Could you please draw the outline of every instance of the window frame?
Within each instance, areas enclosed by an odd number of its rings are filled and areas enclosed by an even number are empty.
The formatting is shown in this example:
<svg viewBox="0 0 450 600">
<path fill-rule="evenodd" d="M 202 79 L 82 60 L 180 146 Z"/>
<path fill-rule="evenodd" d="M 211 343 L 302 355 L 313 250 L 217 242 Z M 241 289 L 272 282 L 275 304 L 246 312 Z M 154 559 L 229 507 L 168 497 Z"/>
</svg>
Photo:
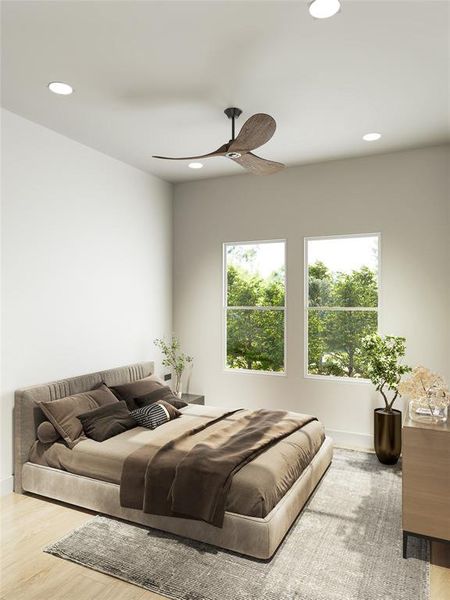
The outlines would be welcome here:
<svg viewBox="0 0 450 600">
<path fill-rule="evenodd" d="M 363 384 L 371 384 L 371 380 L 366 378 L 345 377 L 332 375 L 326 375 L 310 374 L 308 370 L 309 346 L 308 315 L 310 310 L 326 310 L 349 311 L 353 310 L 373 312 L 377 312 L 377 334 L 382 330 L 381 324 L 382 304 L 381 269 L 381 232 L 375 232 L 373 233 L 339 234 L 334 235 L 314 236 L 309 236 L 304 238 L 304 296 L 303 300 L 304 324 L 304 379 L 308 379 L 321 381 Z M 378 241 L 378 257 L 377 274 L 378 302 L 376 310 L 370 307 L 308 307 L 309 295 L 309 278 L 308 255 L 308 242 L 316 240 L 361 238 L 359 237 L 376 237 Z"/>
<path fill-rule="evenodd" d="M 273 239 L 242 241 L 231 241 L 223 242 L 222 247 L 222 348 L 222 360 L 223 372 L 228 373 L 240 373 L 258 375 L 268 375 L 280 377 L 287 377 L 287 314 L 288 300 L 287 302 L 288 288 L 287 247 L 287 239 L 279 238 L 281 239 Z M 228 306 L 227 301 L 227 246 L 266 244 L 267 243 L 284 243 L 284 251 L 285 283 L 284 306 Z M 235 368 L 227 367 L 227 313 L 229 309 L 246 310 L 259 310 L 263 311 L 272 310 L 284 311 L 284 350 L 283 357 L 284 367 L 283 371 L 271 371 L 251 369 Z"/>
</svg>

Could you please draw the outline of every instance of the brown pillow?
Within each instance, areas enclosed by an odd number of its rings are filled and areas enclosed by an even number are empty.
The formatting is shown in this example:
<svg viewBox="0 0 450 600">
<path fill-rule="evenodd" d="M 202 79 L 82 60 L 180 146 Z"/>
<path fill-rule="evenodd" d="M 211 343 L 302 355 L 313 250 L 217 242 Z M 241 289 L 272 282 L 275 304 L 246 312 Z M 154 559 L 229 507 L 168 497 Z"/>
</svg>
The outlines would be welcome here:
<svg viewBox="0 0 450 600">
<path fill-rule="evenodd" d="M 60 439 L 60 435 L 53 425 L 50 421 L 44 421 L 38 426 L 37 431 L 37 437 L 39 441 L 45 444 L 52 443 L 59 439 Z"/>
<path fill-rule="evenodd" d="M 42 402 L 39 405 L 47 418 L 52 424 L 70 448 L 75 446 L 83 432 L 83 430 L 80 420 L 76 417 L 80 414 L 107 404 L 118 403 L 117 399 L 107 386 L 104 385 L 94 390 L 62 398 L 54 401 Z"/>
<path fill-rule="evenodd" d="M 163 386 L 156 389 L 148 394 L 134 398 L 134 402 L 138 409 L 139 407 L 147 406 L 160 400 L 162 400 L 178 409 L 187 406 L 187 403 L 181 400 L 175 396 L 170 388 L 166 386 Z"/>
<path fill-rule="evenodd" d="M 135 403 L 134 399 L 151 393 L 165 387 L 163 383 L 154 376 L 151 376 L 146 378 L 129 383 L 116 386 L 110 388 L 118 400 L 125 401 L 130 410 L 135 410 L 139 406 Z M 162 398 L 155 398 L 155 401 Z"/>
<path fill-rule="evenodd" d="M 183 408 L 189 405 L 188 404 L 188 403 L 178 397 L 174 395 L 172 397 L 168 398 L 164 398 L 165 402 L 171 404 L 174 408 L 179 409 Z"/>
<path fill-rule="evenodd" d="M 81 422 L 86 436 L 96 441 L 101 442 L 109 438 L 124 432 L 137 426 L 137 422 L 132 417 L 124 401 L 121 401 L 105 405 L 77 416 Z"/>
</svg>

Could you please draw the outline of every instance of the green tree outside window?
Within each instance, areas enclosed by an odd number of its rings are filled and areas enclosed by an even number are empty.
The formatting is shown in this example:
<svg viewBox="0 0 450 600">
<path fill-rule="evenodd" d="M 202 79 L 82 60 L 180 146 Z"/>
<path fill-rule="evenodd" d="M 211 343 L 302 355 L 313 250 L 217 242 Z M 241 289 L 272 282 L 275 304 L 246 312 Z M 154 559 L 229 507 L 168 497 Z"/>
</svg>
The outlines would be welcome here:
<svg viewBox="0 0 450 600">
<path fill-rule="evenodd" d="M 368 378 L 367 368 L 360 355 L 361 341 L 365 336 L 378 332 L 378 278 L 376 269 L 366 265 L 344 272 L 333 270 L 322 261 L 318 260 L 308 265 L 307 328 L 308 336 L 307 359 L 307 374 L 356 378 Z M 260 244 L 238 244 L 226 246 L 226 368 L 276 372 L 284 372 L 285 340 L 285 261 L 269 272 L 261 273 Z"/>
<path fill-rule="evenodd" d="M 227 368 L 274 372 L 284 372 L 285 283 L 284 242 L 269 242 L 258 244 L 226 245 L 226 364 Z M 261 272 L 261 246 L 274 264 L 275 268 L 269 272 Z M 276 246 L 273 253 L 279 256 L 283 255 L 283 259 L 270 258 L 270 244 Z"/>
</svg>

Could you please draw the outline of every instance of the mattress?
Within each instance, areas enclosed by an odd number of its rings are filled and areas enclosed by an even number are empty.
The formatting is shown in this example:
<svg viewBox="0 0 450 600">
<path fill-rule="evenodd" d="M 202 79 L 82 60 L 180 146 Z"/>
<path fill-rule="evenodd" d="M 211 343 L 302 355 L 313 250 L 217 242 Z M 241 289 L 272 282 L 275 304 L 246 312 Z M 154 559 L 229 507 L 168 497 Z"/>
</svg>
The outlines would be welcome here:
<svg viewBox="0 0 450 600">
<path fill-rule="evenodd" d="M 227 500 L 226 511 L 253 517 L 264 518 L 275 506 L 297 480 L 319 450 L 325 438 L 323 425 L 318 421 L 313 421 L 279 441 L 246 465 L 234 475 Z M 102 442 L 86 439 L 79 442 L 73 449 L 69 449 L 63 442 L 44 444 L 37 442 L 33 445 L 30 455 L 30 462 L 103 481 L 120 484 L 123 463 L 128 455 L 144 445 L 150 445 L 157 449 L 186 430 L 199 416 L 210 417 L 220 413 L 221 409 L 210 406 L 190 405 L 182 410 L 182 418 L 171 421 L 153 430 L 137 427 Z"/>
</svg>

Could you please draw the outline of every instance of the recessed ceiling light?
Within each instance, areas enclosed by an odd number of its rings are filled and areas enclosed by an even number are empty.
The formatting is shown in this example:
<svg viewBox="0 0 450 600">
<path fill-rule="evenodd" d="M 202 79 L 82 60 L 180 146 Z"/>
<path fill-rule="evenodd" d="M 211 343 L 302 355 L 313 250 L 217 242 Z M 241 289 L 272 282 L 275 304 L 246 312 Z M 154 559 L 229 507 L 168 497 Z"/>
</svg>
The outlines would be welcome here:
<svg viewBox="0 0 450 600">
<path fill-rule="evenodd" d="M 368 133 L 364 135 L 362 139 L 369 142 L 378 140 L 381 138 L 381 134 L 379 133 L 374 132 L 372 133 Z"/>
<path fill-rule="evenodd" d="M 309 11 L 311 15 L 315 18 L 319 19 L 323 19 L 328 18 L 333 16 L 340 11 L 341 6 L 339 0 L 315 0 L 309 4 Z"/>
<path fill-rule="evenodd" d="M 199 169 L 203 168 L 203 164 L 199 162 L 192 162 L 187 166 L 192 169 Z"/>
<path fill-rule="evenodd" d="M 49 82 L 48 87 L 53 93 L 61 95 L 69 95 L 73 93 L 73 88 L 69 84 L 61 82 Z"/>
</svg>

